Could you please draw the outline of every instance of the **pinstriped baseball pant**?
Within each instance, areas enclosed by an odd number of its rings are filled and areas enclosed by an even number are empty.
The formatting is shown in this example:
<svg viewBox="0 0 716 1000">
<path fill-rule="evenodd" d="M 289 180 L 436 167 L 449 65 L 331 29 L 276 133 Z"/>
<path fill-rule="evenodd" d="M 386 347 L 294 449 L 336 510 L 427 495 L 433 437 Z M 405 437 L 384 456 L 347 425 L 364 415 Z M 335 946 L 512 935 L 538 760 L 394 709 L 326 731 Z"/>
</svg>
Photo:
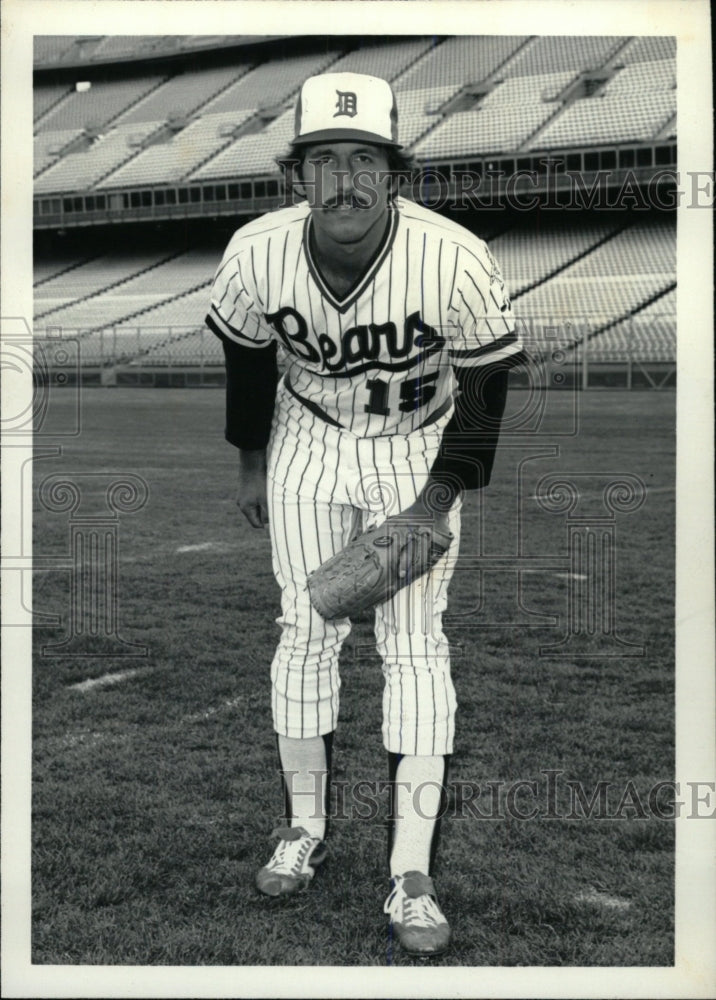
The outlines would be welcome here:
<svg viewBox="0 0 716 1000">
<path fill-rule="evenodd" d="M 334 731 L 338 722 L 340 681 L 338 659 L 341 646 L 351 629 L 349 620 L 325 621 L 311 606 L 306 585 L 307 574 L 346 545 L 354 534 L 410 506 L 422 488 L 435 458 L 447 416 L 429 428 L 401 437 L 360 438 L 320 420 L 280 386 L 268 456 L 269 519 L 274 573 L 282 591 L 281 635 L 271 668 L 273 723 L 278 734 L 302 739 Z M 385 748 L 392 753 L 430 755 L 452 753 L 456 699 L 450 672 L 449 648 L 440 623 L 459 546 L 460 502 L 450 512 L 449 525 L 455 537 L 450 549 L 429 572 L 376 609 L 375 636 L 384 676 L 382 733 Z"/>
</svg>

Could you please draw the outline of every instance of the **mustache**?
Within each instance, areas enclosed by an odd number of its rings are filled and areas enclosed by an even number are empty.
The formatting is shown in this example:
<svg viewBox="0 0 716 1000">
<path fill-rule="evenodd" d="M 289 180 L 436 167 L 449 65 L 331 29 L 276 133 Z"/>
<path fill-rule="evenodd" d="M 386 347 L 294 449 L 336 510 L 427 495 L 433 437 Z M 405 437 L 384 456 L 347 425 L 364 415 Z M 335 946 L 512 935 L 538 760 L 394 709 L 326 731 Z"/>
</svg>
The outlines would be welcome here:
<svg viewBox="0 0 716 1000">
<path fill-rule="evenodd" d="M 354 195 L 339 196 L 323 201 L 322 206 L 325 209 L 329 209 L 345 207 L 360 209 L 370 207 L 370 203 L 368 200 L 359 198 Z"/>
</svg>

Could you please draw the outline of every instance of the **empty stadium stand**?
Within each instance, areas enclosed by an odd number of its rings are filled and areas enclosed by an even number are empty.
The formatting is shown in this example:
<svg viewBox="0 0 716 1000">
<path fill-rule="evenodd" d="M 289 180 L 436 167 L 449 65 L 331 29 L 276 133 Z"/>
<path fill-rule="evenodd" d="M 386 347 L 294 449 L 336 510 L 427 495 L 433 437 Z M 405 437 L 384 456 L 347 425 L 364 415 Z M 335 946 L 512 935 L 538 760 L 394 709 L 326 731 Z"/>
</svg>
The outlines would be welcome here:
<svg viewBox="0 0 716 1000">
<path fill-rule="evenodd" d="M 225 90 L 202 108 L 205 113 L 215 113 L 240 109 L 270 108 L 279 105 L 295 93 L 305 79 L 309 76 L 326 70 L 341 54 L 339 48 L 329 52 L 313 53 L 298 55 L 283 61 L 270 61 L 253 69 L 232 86 Z"/>
<path fill-rule="evenodd" d="M 35 36 L 33 61 L 35 68 L 51 69 L 60 66 L 74 66 L 104 64 L 115 62 L 132 62 L 140 59 L 169 57 L 181 52 L 195 52 L 221 50 L 242 47 L 255 49 L 261 43 L 274 41 L 282 36 L 234 35 L 163 35 L 159 36 L 139 35 L 85 36 L 71 37 L 63 36 Z"/>
<path fill-rule="evenodd" d="M 573 70 L 532 75 L 510 76 L 500 82 L 483 97 L 480 104 L 482 108 L 497 106 L 531 104 L 556 101 L 560 94 L 577 75 Z"/>
<path fill-rule="evenodd" d="M 631 275 L 637 277 L 641 275 L 656 275 L 673 276 L 676 270 L 676 242 L 673 221 L 663 221 L 658 217 L 630 225 L 594 253 L 586 256 L 570 269 L 570 274 L 576 277 L 587 276 Z"/>
<path fill-rule="evenodd" d="M 538 227 L 517 226 L 488 240 L 489 245 L 499 263 L 513 299 L 517 298 L 529 288 L 546 280 L 593 250 L 606 239 L 616 234 L 624 224 L 613 217 L 612 221 L 602 223 L 556 220 L 552 222 L 541 222 Z"/>
<path fill-rule="evenodd" d="M 538 321 L 543 325 L 582 325 L 591 329 L 600 329 L 632 314 L 673 285 L 675 270 L 675 230 L 673 224 L 650 221 L 633 223 L 604 242 L 550 279 L 515 297 L 519 315 L 526 319 Z"/>
<path fill-rule="evenodd" d="M 54 163 L 58 162 L 62 155 L 63 151 L 74 145 L 84 134 L 84 129 L 67 129 L 61 130 L 44 132 L 34 140 L 34 155 L 33 172 L 36 177 Z"/>
<path fill-rule="evenodd" d="M 174 76 L 117 118 L 115 124 L 122 125 L 134 122 L 165 121 L 171 118 L 187 118 L 237 81 L 251 69 L 251 63 L 240 65 L 202 69 L 189 69 Z"/>
<path fill-rule="evenodd" d="M 119 166 L 122 162 L 135 156 L 150 136 L 164 127 L 161 121 L 119 126 L 113 129 L 106 135 L 99 135 L 81 151 L 64 156 L 36 179 L 35 186 L 36 193 L 60 192 L 71 189 L 73 185 L 80 190 L 93 187 L 104 177 Z"/>
<path fill-rule="evenodd" d="M 672 36 L 645 36 L 632 38 L 626 46 L 619 52 L 617 61 L 625 64 L 665 59 L 671 60 L 676 58 L 676 39 Z"/>
<path fill-rule="evenodd" d="M 169 130 L 165 134 L 166 141 L 155 144 L 141 151 L 130 161 L 107 176 L 97 185 L 100 190 L 138 184 L 165 183 L 182 179 L 191 173 L 196 166 L 232 141 L 233 134 L 254 114 L 250 109 L 202 115 L 186 127 L 173 134 Z"/>
<path fill-rule="evenodd" d="M 33 60 L 35 64 L 45 64 L 55 62 L 69 49 L 73 46 L 75 40 L 71 37 L 67 36 L 51 36 L 35 35 L 33 42 Z"/>
<path fill-rule="evenodd" d="M 62 98 L 70 93 L 70 88 L 68 84 L 51 84 L 33 88 L 33 120 L 36 121 L 43 115 Z"/>
<path fill-rule="evenodd" d="M 291 140 L 291 109 L 296 90 L 306 75 L 323 70 L 360 68 L 391 77 L 396 91 L 404 145 L 423 162 L 441 162 L 514 153 L 672 140 L 676 133 L 673 39 L 588 36 L 465 36 L 351 43 L 348 39 L 284 58 L 259 46 L 236 49 L 235 58 L 219 65 L 171 64 L 164 75 L 92 80 L 89 90 L 77 91 L 53 82 L 36 88 L 36 186 L 37 196 L 261 176 L 278 176 L 275 160 Z M 152 53 L 162 40 L 162 51 L 181 51 L 184 39 L 114 37 L 75 40 L 103 59 L 113 53 Z M 156 123 L 152 130 L 125 133 L 124 126 Z M 83 202 L 75 200 L 61 210 L 82 211 Z M 47 202 L 44 214 L 55 215 L 58 208 Z M 105 209 L 105 202 L 91 199 L 91 208 Z M 585 91 L 588 74 L 599 75 Z M 177 195 L 161 204 L 178 203 Z M 676 160 L 669 153 L 662 163 Z"/>
<path fill-rule="evenodd" d="M 439 40 L 412 66 L 394 80 L 393 85 L 397 91 L 422 89 L 451 84 L 456 88 L 486 80 L 528 41 L 527 36 L 465 36 Z"/>
<path fill-rule="evenodd" d="M 144 57 L 148 55 L 155 55 L 178 47 L 178 41 L 176 36 L 149 35 L 113 35 L 102 37 L 92 49 L 91 56 L 93 60 L 101 58 L 105 60 L 118 56 Z"/>
<path fill-rule="evenodd" d="M 86 81 L 91 85 L 85 90 L 76 90 L 68 94 L 35 122 L 35 132 L 76 128 L 100 128 L 107 125 L 166 81 L 166 77 L 158 74 L 153 74 L 120 81 Z"/>
<path fill-rule="evenodd" d="M 364 73 L 393 81 L 432 47 L 432 40 L 423 38 L 413 41 L 407 38 L 398 42 L 368 44 L 355 49 L 337 60 L 331 67 L 331 72 L 351 72 Z"/>
<path fill-rule="evenodd" d="M 676 86 L 676 64 L 675 59 L 662 59 L 632 63 L 618 69 L 614 76 L 610 79 L 601 91 L 602 98 L 610 98 L 628 95 L 638 98 L 641 94 L 669 91 L 674 90 Z"/>
<path fill-rule="evenodd" d="M 418 159 L 444 159 L 465 156 L 467 149 L 476 154 L 506 152 L 520 147 L 532 133 L 555 112 L 547 103 L 520 106 L 511 104 L 501 107 L 482 108 L 472 111 L 454 114 L 439 125 L 424 139 L 417 144 L 414 151 Z"/>
<path fill-rule="evenodd" d="M 35 288 L 35 317 L 46 317 L 52 314 L 51 321 L 54 325 L 56 319 L 55 313 L 62 306 L 74 303 L 79 306 L 85 300 L 126 282 L 134 276 L 155 267 L 172 254 L 152 251 L 146 253 L 119 249 L 113 253 L 107 253 L 93 258 L 68 269 L 61 269 L 57 276 L 48 278 Z"/>
<path fill-rule="evenodd" d="M 595 97 L 579 99 L 567 107 L 529 144 L 529 149 L 546 149 L 562 146 L 594 145 L 607 142 L 622 143 L 648 140 L 655 137 L 676 112 L 676 97 L 674 92 L 642 94 L 637 102 L 630 97 Z"/>
<path fill-rule="evenodd" d="M 182 330 L 203 328 L 216 260 L 212 260 L 211 265 L 204 267 L 201 274 L 202 285 L 182 294 L 148 311 L 142 318 L 142 329 L 156 329 L 165 330 L 178 329 Z M 131 323 L 123 324 L 116 324 L 115 329 L 119 332 L 131 326 Z"/>
<path fill-rule="evenodd" d="M 37 298 L 38 316 L 44 323 L 88 331 L 116 324 L 124 319 L 176 298 L 207 282 L 207 275 L 212 276 L 217 264 L 216 254 L 199 249 L 180 254 L 110 255 L 90 262 L 43 284 Z M 70 303 L 57 305 L 59 291 Z"/>
<path fill-rule="evenodd" d="M 53 257 L 44 259 L 36 256 L 33 265 L 33 282 L 35 299 L 43 294 L 43 289 L 40 287 L 53 278 L 87 262 L 82 259 L 78 260 L 74 255 L 64 255 L 57 250 Z"/>
<path fill-rule="evenodd" d="M 459 89 L 453 85 L 428 88 L 404 90 L 396 92 L 396 101 L 401 133 L 401 140 L 406 147 L 413 147 L 419 137 L 442 122 L 442 117 L 438 114 L 439 110 Z"/>
<path fill-rule="evenodd" d="M 174 332 L 165 336 L 164 340 L 153 345 L 143 354 L 135 354 L 130 362 L 131 366 L 161 366 L 197 367 L 210 366 L 221 368 L 224 363 L 223 348 L 218 338 L 205 328 L 194 329 L 184 332 L 177 332 L 175 327 Z"/>
<path fill-rule="evenodd" d="M 568 36 L 540 36 L 531 38 L 516 55 L 507 68 L 509 76 L 534 75 L 553 72 L 557 68 L 563 71 L 569 70 L 582 71 L 593 70 L 602 66 L 624 48 L 628 41 L 627 37 L 603 36 Z"/>
<path fill-rule="evenodd" d="M 590 356 L 595 360 L 612 362 L 641 361 L 674 362 L 676 358 L 676 290 L 674 287 L 631 316 L 614 324 L 594 337 L 589 346 Z"/>
<path fill-rule="evenodd" d="M 263 130 L 238 138 L 188 176 L 188 180 L 198 180 L 241 177 L 274 173 L 278 175 L 279 169 L 275 162 L 276 158 L 285 153 L 294 134 L 294 111 L 289 109 L 273 121 Z"/>
</svg>

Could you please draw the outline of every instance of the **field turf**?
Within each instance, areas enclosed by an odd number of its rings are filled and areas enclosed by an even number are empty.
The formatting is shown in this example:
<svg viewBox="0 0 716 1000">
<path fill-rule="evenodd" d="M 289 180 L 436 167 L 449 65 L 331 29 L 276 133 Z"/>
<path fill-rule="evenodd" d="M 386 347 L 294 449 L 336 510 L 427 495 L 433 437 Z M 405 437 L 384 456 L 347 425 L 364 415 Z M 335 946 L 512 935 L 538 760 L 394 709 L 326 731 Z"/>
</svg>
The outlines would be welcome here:
<svg viewBox="0 0 716 1000">
<path fill-rule="evenodd" d="M 386 894 L 385 796 L 361 805 L 350 790 L 388 775 L 380 737 L 381 676 L 368 620 L 357 622 L 344 650 L 341 720 L 335 743 L 334 778 L 343 790 L 341 816 L 332 822 L 330 860 L 308 892 L 290 902 L 267 901 L 254 890 L 254 873 L 271 855 L 270 833 L 282 811 L 270 715 L 268 668 L 277 636 L 278 593 L 271 571 L 268 536 L 245 523 L 235 507 L 235 452 L 223 439 L 223 392 L 214 390 L 81 389 L 81 432 L 74 438 L 43 439 L 63 450 L 35 462 L 34 555 L 58 558 L 60 569 L 37 566 L 34 590 L 35 611 L 61 616 L 61 626 L 35 628 L 32 901 L 34 963 L 133 965 L 415 965 L 392 945 L 381 908 Z M 441 901 L 454 930 L 454 947 L 434 964 L 471 966 L 672 965 L 674 838 L 667 804 L 649 791 L 674 776 L 674 393 L 609 391 L 551 393 L 541 433 L 504 440 L 490 490 L 466 500 L 461 553 L 446 621 L 459 704 L 450 801 L 435 875 Z M 70 634 L 71 583 L 70 530 L 87 531 L 77 518 L 106 516 L 105 486 L 129 473 L 144 479 L 150 492 L 143 509 L 118 516 L 118 630 L 123 640 L 146 646 L 147 656 L 117 657 L 113 638 L 84 637 L 70 655 L 51 648 Z M 594 525 L 602 514 L 602 539 L 616 539 L 598 573 L 614 572 L 614 594 L 605 596 L 621 646 L 596 623 L 555 649 L 569 629 L 568 599 L 581 567 L 570 560 L 569 525 L 582 515 Z M 553 475 L 579 484 L 579 509 L 545 511 L 534 497 L 542 477 Z M 76 512 L 49 511 L 40 498 L 41 483 L 56 472 L 81 486 L 82 505 Z M 603 503 L 604 486 L 634 475 L 647 487 L 646 501 L 636 510 L 610 513 Z M 73 389 L 53 393 L 51 418 L 61 424 L 73 406 Z M 475 564 L 477 554 L 502 558 L 488 570 Z M 526 394 L 515 391 L 509 405 L 519 411 Z M 577 433 L 558 437 L 572 423 L 577 405 Z"/>
</svg>

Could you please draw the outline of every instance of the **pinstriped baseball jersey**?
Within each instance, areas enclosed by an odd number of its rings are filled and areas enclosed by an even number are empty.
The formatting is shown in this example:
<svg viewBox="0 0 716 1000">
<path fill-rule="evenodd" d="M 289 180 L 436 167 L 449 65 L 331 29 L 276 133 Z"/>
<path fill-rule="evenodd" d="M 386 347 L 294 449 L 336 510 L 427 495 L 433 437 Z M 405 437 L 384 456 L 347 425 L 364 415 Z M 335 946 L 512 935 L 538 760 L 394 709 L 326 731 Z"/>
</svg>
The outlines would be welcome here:
<svg viewBox="0 0 716 1000">
<path fill-rule="evenodd" d="M 286 351 L 289 362 L 287 383 L 291 391 L 328 422 L 362 437 L 408 433 L 435 420 L 452 406 L 455 383 L 452 369 L 488 364 L 518 353 L 521 347 L 505 286 L 498 266 L 484 242 L 459 225 L 400 197 L 391 206 L 386 234 L 369 268 L 342 299 L 337 298 L 321 277 L 312 252 L 312 220 L 307 203 L 270 213 L 240 229 L 230 242 L 215 277 L 208 321 L 213 330 L 244 346 L 261 348 L 276 340 Z"/>
</svg>

